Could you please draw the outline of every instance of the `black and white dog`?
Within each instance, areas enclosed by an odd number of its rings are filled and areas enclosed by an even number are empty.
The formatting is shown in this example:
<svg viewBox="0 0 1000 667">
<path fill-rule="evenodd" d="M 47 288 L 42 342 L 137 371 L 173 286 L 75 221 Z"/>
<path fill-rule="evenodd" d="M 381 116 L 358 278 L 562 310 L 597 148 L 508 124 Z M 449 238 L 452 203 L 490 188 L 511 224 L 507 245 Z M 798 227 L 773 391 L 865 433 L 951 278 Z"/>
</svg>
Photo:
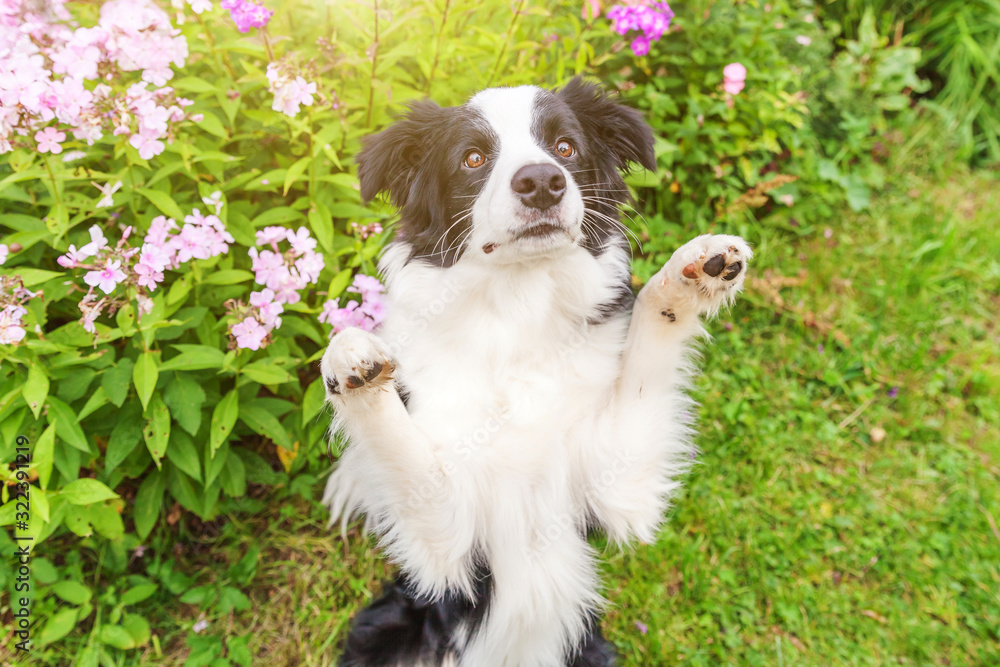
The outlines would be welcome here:
<svg viewBox="0 0 1000 667">
<path fill-rule="evenodd" d="M 633 162 L 654 170 L 653 135 L 639 113 L 612 100 L 597 87 L 576 79 L 556 92 L 530 86 L 484 90 L 461 107 L 443 108 L 429 101 L 414 103 L 401 121 L 369 139 L 358 158 L 362 196 L 369 200 L 385 190 L 400 212 L 399 231 L 380 262 L 388 293 L 388 313 L 380 332 L 347 329 L 333 338 L 321 363 L 336 428 L 350 441 L 327 485 L 324 501 L 344 523 L 361 513 L 403 573 L 372 606 L 358 614 L 346 643 L 341 665 L 457 665 L 463 667 L 539 667 L 612 665 L 615 653 L 599 632 L 596 618 L 601 605 L 595 550 L 587 543 L 588 530 L 601 529 L 617 544 L 654 540 L 669 499 L 694 457 L 688 383 L 693 342 L 704 333 L 699 318 L 732 301 L 742 286 L 751 249 L 738 236 L 704 235 L 682 246 L 635 298 L 630 289 L 629 251 L 617 210 L 629 197 L 620 173 Z"/>
</svg>

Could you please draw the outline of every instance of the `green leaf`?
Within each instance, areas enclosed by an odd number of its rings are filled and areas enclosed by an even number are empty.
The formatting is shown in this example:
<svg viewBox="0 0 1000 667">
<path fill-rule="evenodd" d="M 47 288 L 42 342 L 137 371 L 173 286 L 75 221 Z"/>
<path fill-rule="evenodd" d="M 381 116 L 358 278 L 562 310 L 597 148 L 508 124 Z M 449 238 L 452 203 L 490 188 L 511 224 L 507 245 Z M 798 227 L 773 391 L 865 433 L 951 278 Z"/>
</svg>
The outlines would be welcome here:
<svg viewBox="0 0 1000 667">
<path fill-rule="evenodd" d="M 193 436 L 197 434 L 202 420 L 202 406 L 207 398 L 200 384 L 186 375 L 178 374 L 175 380 L 168 385 L 163 396 L 174 420 L 186 431 Z"/>
<path fill-rule="evenodd" d="M 235 387 L 218 403 L 213 411 L 210 433 L 210 451 L 214 459 L 215 453 L 222 444 L 227 441 L 239 414 L 238 394 Z"/>
<path fill-rule="evenodd" d="M 133 370 L 133 381 L 144 410 L 146 409 L 155 388 L 158 378 L 159 372 L 156 359 L 153 353 L 146 352 L 139 356 Z"/>
<path fill-rule="evenodd" d="M 44 646 L 59 640 L 66 636 L 76 626 L 78 610 L 74 608 L 61 611 L 52 615 L 39 633 L 37 639 L 39 646 Z"/>
<path fill-rule="evenodd" d="M 50 424 L 56 424 L 56 432 L 58 436 L 72 446 L 84 452 L 89 453 L 90 449 L 83 431 L 77 420 L 72 408 L 62 401 L 54 396 L 48 398 L 49 410 L 48 418 Z"/>
<path fill-rule="evenodd" d="M 271 225 L 275 225 L 300 220 L 304 217 L 299 211 L 289 207 L 272 207 L 254 218 L 252 223 L 255 228 Z"/>
<path fill-rule="evenodd" d="M 211 452 L 207 447 L 203 453 L 203 468 L 205 475 L 204 487 L 209 487 L 215 482 L 221 472 L 224 468 L 230 452 L 228 444 L 223 444 L 217 452 Z"/>
<path fill-rule="evenodd" d="M 123 616 L 121 623 L 131 636 L 136 646 L 141 646 L 147 644 L 151 637 L 150 625 L 143 617 L 136 614 L 126 612 Z"/>
<path fill-rule="evenodd" d="M 319 414 L 322 409 L 325 402 L 325 390 L 323 378 L 317 378 L 307 389 L 303 398 L 302 405 L 302 426 L 304 427 L 315 417 Z"/>
<path fill-rule="evenodd" d="M 292 376 L 283 368 L 270 361 L 262 360 L 254 362 L 243 367 L 242 371 L 246 376 L 259 383 L 267 385 L 284 383 L 293 380 Z"/>
<path fill-rule="evenodd" d="M 132 452 L 143 437 L 143 422 L 137 406 L 133 400 L 129 408 L 119 413 L 115 426 L 112 431 L 109 439 L 105 456 L 105 472 L 109 473 L 118 467 Z"/>
<path fill-rule="evenodd" d="M 198 482 L 202 480 L 199 455 L 190 437 L 184 431 L 175 431 L 172 436 L 167 453 L 168 460 Z"/>
<path fill-rule="evenodd" d="M 85 505 L 119 497 L 115 493 L 104 484 L 93 478 L 83 478 L 74 481 L 63 487 L 60 493 L 61 497 L 72 504 L 79 505 Z"/>
<path fill-rule="evenodd" d="M 226 285 L 230 285 L 248 281 L 254 278 L 254 274 L 247 270 L 224 270 L 211 273 L 202 280 L 202 284 Z"/>
<path fill-rule="evenodd" d="M 332 254 L 335 252 L 334 241 L 334 231 L 331 217 L 327 208 L 322 202 L 314 201 L 312 207 L 308 213 L 308 218 L 310 226 L 316 238 L 321 246 L 327 253 Z"/>
<path fill-rule="evenodd" d="M 33 455 L 33 464 L 39 475 L 39 483 L 42 489 L 47 489 L 51 477 L 51 473 L 54 457 L 55 426 L 50 424 L 42 433 L 39 437 L 35 445 Z"/>
<path fill-rule="evenodd" d="M 170 437 L 171 423 L 169 410 L 159 395 L 155 395 L 151 401 L 147 415 L 147 421 L 143 433 L 146 445 L 157 467 L 160 468 L 160 461 L 166 452 Z"/>
<path fill-rule="evenodd" d="M 38 364 L 34 364 L 29 367 L 26 381 L 22 390 L 22 394 L 29 407 L 37 420 L 39 418 L 41 411 L 49 392 L 49 380 Z"/>
<path fill-rule="evenodd" d="M 31 268 L 25 268 L 17 267 L 17 273 L 20 277 L 24 287 L 30 287 L 58 278 L 66 279 L 69 276 L 65 273 L 63 273 Z"/>
<path fill-rule="evenodd" d="M 124 533 L 124 526 L 121 518 L 116 509 L 109 505 L 92 505 L 88 510 L 90 522 L 93 527 L 99 534 L 108 539 L 114 541 L 120 540 Z"/>
<path fill-rule="evenodd" d="M 135 331 L 135 310 L 130 303 L 121 307 L 116 314 L 116 323 L 121 331 L 123 336 L 131 336 Z"/>
<path fill-rule="evenodd" d="M 158 584 L 154 583 L 138 584 L 121 594 L 120 603 L 125 606 L 139 603 L 151 597 L 159 588 Z"/>
<path fill-rule="evenodd" d="M 92 594 L 91 590 L 79 582 L 71 580 L 66 580 L 54 584 L 49 590 L 61 599 L 67 602 L 78 606 L 90 601 Z"/>
<path fill-rule="evenodd" d="M 245 494 L 246 490 L 246 476 L 245 467 L 241 459 L 237 456 L 231 456 L 227 458 L 225 469 L 225 474 L 221 477 L 222 489 L 231 497 L 239 497 Z"/>
<path fill-rule="evenodd" d="M 135 364 L 132 360 L 127 357 L 120 358 L 117 364 L 106 370 L 101 376 L 101 385 L 111 402 L 120 408 L 128 395 L 128 386 L 132 376 L 132 369 Z"/>
<path fill-rule="evenodd" d="M 79 423 L 91 414 L 109 402 L 109 399 L 103 386 L 99 386 L 88 399 L 86 403 L 78 414 L 77 419 Z"/>
<path fill-rule="evenodd" d="M 160 470 L 155 470 L 146 476 L 137 493 L 133 513 L 133 518 L 139 540 L 145 540 L 158 520 L 165 489 L 165 480 L 164 475 Z"/>
<path fill-rule="evenodd" d="M 143 188 L 137 188 L 135 191 L 142 195 L 152 203 L 159 210 L 168 217 L 180 221 L 185 217 L 182 211 L 174 201 L 170 195 L 161 191 Z"/>
<path fill-rule="evenodd" d="M 132 636 L 126 629 L 119 625 L 101 625 L 99 633 L 99 638 L 102 643 L 124 650 L 130 649 L 135 647 L 135 641 Z"/>
<path fill-rule="evenodd" d="M 283 195 L 287 195 L 291 187 L 305 171 L 308 167 L 312 158 L 308 155 L 298 160 L 288 168 L 284 181 L 283 191 Z"/>
<path fill-rule="evenodd" d="M 280 446 L 290 450 L 294 447 L 285 429 L 274 415 L 261 406 L 256 406 L 252 400 L 240 410 L 240 419 L 255 432 L 270 439 Z"/>
<path fill-rule="evenodd" d="M 177 344 L 172 346 L 181 353 L 162 363 L 159 371 L 181 370 L 186 371 L 210 369 L 221 369 L 226 355 L 219 349 L 203 345 L 185 344 Z"/>
<path fill-rule="evenodd" d="M 353 273 L 352 268 L 346 268 L 337 273 L 330 282 L 328 289 L 328 298 L 335 299 L 341 296 L 351 282 Z"/>
</svg>

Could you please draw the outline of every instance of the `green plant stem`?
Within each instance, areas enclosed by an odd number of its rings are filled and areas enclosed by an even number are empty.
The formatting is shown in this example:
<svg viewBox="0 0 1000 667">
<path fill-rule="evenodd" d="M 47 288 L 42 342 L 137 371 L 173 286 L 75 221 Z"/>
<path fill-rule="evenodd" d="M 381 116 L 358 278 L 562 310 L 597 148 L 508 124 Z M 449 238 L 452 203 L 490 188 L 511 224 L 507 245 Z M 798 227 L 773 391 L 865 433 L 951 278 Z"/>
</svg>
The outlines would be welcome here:
<svg viewBox="0 0 1000 667">
<path fill-rule="evenodd" d="M 379 9 L 378 0 L 374 0 L 374 35 L 372 49 L 372 65 L 371 70 L 367 112 L 365 125 L 370 129 L 374 100 L 374 87 L 375 83 L 379 48 Z"/>
<path fill-rule="evenodd" d="M 225 67 L 229 72 L 234 82 L 237 78 L 237 74 L 234 67 L 229 59 L 228 54 L 223 53 L 221 56 L 216 47 L 214 37 L 200 14 L 195 15 L 204 32 L 210 50 L 219 65 Z"/>
<path fill-rule="evenodd" d="M 511 18 L 504 40 L 503 44 L 499 53 L 492 72 L 488 81 L 487 87 L 492 86 L 495 80 L 506 53 L 506 52 L 519 18 L 526 4 L 527 0 L 520 0 L 518 5 Z"/>
<path fill-rule="evenodd" d="M 441 46 L 441 42 L 447 22 L 451 4 L 451 0 L 445 0 L 445 4 L 440 25 L 435 42 L 435 49 L 433 63 L 429 74 L 425 92 L 429 95 L 436 76 L 436 72 L 439 62 Z"/>
<path fill-rule="evenodd" d="M 274 53 L 269 39 L 268 31 L 267 31 L 266 27 L 260 29 L 260 30 L 268 57 L 269 61 L 274 61 L 275 59 Z"/>
</svg>

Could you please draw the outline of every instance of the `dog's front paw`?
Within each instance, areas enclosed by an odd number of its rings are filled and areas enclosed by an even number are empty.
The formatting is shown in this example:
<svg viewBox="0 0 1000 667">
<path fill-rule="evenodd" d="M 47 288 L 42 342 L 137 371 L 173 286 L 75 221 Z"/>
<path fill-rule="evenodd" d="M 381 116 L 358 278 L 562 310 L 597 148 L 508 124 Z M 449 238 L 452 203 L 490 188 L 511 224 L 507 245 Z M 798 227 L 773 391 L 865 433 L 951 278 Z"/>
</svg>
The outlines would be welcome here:
<svg viewBox="0 0 1000 667">
<path fill-rule="evenodd" d="M 650 282 L 649 287 L 656 293 L 658 305 L 662 306 L 665 318 L 677 317 L 677 310 L 694 310 L 696 314 L 714 313 L 723 305 L 730 303 L 743 287 L 747 264 L 754 253 L 742 238 L 728 235 L 703 235 L 692 240 L 676 251 L 664 267 Z"/>
<path fill-rule="evenodd" d="M 373 334 L 357 328 L 349 328 L 335 335 L 329 345 L 321 363 L 321 370 L 329 397 L 365 393 L 392 387 L 395 366 L 387 345 Z"/>
</svg>

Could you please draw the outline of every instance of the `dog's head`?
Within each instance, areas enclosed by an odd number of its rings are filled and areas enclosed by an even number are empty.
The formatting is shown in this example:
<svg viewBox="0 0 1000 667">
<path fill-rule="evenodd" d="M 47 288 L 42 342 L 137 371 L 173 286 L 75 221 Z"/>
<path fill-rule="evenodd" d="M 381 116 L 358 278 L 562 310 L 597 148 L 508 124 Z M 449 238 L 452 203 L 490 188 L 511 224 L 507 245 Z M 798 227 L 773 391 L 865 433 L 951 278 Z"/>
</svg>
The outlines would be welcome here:
<svg viewBox="0 0 1000 667">
<path fill-rule="evenodd" d="M 576 78 L 560 90 L 550 91 L 531 86 L 489 89 L 479 93 L 463 106 L 443 108 L 430 101 L 415 102 L 398 122 L 368 139 L 358 158 L 362 198 L 369 200 L 384 190 L 400 210 L 399 237 L 412 246 L 411 259 L 448 267 L 467 251 L 492 255 L 493 261 L 514 262 L 553 253 L 574 243 L 596 252 L 621 235 L 617 207 L 630 197 L 619 172 L 634 162 L 655 170 L 652 132 L 637 111 L 613 101 L 598 87 Z"/>
</svg>

